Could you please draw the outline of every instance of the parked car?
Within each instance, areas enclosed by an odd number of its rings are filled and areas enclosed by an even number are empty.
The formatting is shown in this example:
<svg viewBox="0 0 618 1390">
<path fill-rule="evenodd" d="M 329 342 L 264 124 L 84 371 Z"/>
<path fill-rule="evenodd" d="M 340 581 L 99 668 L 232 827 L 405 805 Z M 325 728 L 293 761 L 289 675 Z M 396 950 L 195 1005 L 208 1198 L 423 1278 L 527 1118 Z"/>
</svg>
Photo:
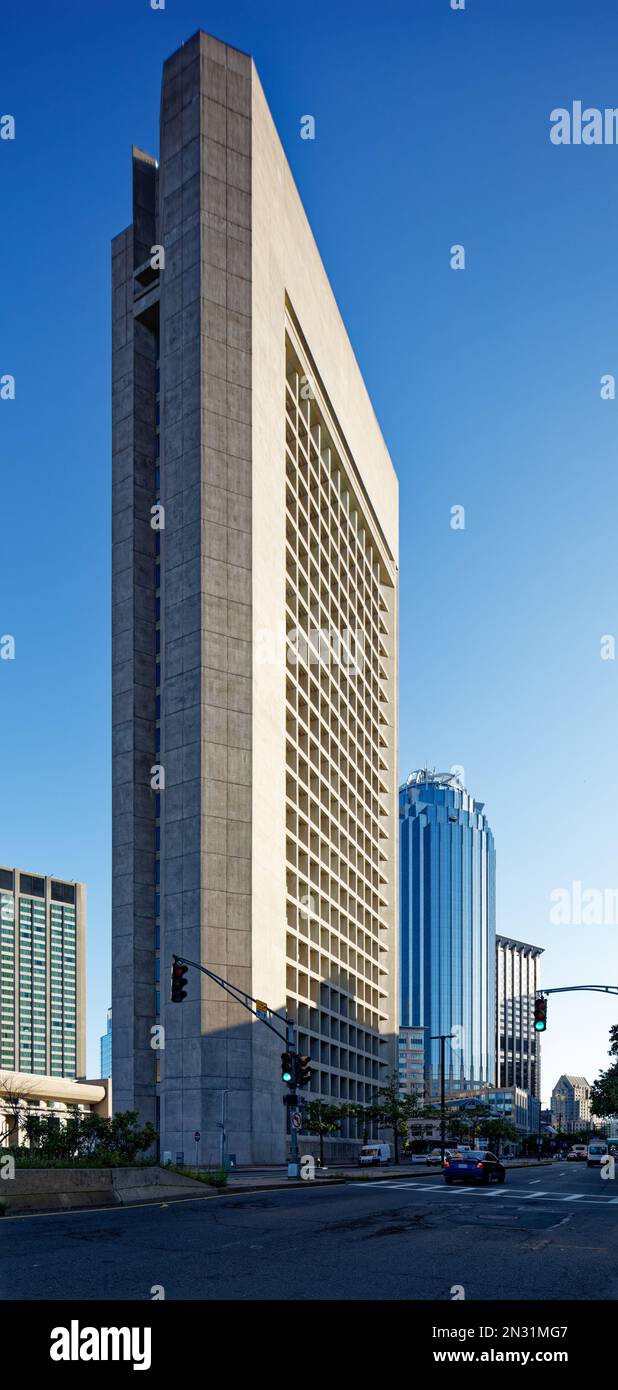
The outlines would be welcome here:
<svg viewBox="0 0 618 1390">
<path fill-rule="evenodd" d="M 473 1150 L 465 1154 L 458 1153 L 445 1160 L 444 1170 L 444 1179 L 446 1184 L 451 1184 L 457 1180 L 480 1183 L 487 1185 L 493 1180 L 503 1184 L 506 1176 L 506 1170 L 504 1165 L 491 1151 L 484 1150 Z"/>
<path fill-rule="evenodd" d="M 587 1166 L 601 1166 L 609 1153 L 608 1144 L 604 1141 L 593 1141 L 588 1145 L 587 1156 Z"/>
<path fill-rule="evenodd" d="M 360 1166 L 366 1166 L 386 1164 L 390 1162 L 391 1158 L 391 1148 L 389 1143 L 373 1142 L 362 1146 L 358 1161 Z"/>
<path fill-rule="evenodd" d="M 585 1161 L 587 1158 L 587 1146 L 580 1144 L 572 1145 L 567 1154 L 567 1161 Z"/>
</svg>

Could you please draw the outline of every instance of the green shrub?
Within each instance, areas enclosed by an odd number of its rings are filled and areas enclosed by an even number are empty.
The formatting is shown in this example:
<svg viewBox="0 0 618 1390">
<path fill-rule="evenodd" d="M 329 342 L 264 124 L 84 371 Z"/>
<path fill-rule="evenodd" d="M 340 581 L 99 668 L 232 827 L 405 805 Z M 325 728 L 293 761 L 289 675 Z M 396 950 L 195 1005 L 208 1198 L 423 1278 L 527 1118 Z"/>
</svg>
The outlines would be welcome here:
<svg viewBox="0 0 618 1390">
<path fill-rule="evenodd" d="M 158 1135 L 150 1122 L 139 1128 L 137 1111 L 120 1112 L 108 1119 L 95 1114 L 83 1114 L 72 1108 L 63 1124 L 56 1115 L 33 1114 L 26 1118 L 25 1127 L 29 1144 L 10 1150 L 18 1167 L 113 1167 L 156 1162 L 154 1157 L 145 1158 L 146 1153 L 153 1150 Z"/>
</svg>

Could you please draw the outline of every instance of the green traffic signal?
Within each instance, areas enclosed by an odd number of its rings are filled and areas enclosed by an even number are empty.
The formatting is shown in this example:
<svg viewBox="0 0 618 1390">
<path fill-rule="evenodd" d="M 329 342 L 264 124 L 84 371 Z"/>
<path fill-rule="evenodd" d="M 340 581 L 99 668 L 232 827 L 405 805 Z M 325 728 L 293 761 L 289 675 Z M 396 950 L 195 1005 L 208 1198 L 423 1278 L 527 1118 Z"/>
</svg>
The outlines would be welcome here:
<svg viewBox="0 0 618 1390">
<path fill-rule="evenodd" d="M 546 1030 L 547 1024 L 547 999 L 542 997 L 535 998 L 534 1015 L 534 1030 L 540 1032 Z"/>
<path fill-rule="evenodd" d="M 287 1052 L 281 1054 L 281 1081 L 289 1084 L 293 1079 L 293 1070 L 292 1055 Z"/>
</svg>

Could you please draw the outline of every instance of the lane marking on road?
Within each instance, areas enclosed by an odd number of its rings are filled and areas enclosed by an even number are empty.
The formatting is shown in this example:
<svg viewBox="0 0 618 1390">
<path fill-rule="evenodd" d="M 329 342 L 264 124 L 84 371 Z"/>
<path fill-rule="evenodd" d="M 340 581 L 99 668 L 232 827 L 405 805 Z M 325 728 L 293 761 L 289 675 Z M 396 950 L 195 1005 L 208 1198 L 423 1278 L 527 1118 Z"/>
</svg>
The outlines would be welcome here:
<svg viewBox="0 0 618 1390">
<path fill-rule="evenodd" d="M 452 1198 L 459 1196 L 474 1196 L 478 1201 L 491 1200 L 498 1197 L 511 1198 L 523 1203 L 533 1200 L 545 1200 L 549 1203 L 563 1203 L 577 1201 L 584 1204 L 601 1206 L 618 1205 L 618 1197 L 612 1198 L 602 1195 L 590 1196 L 580 1193 L 567 1195 L 542 1189 L 537 1193 L 530 1194 L 522 1187 L 499 1186 L 490 1191 L 479 1185 L 467 1185 L 457 1186 L 453 1184 L 435 1183 L 399 1182 L 398 1181 L 368 1184 L 360 1189 L 367 1193 L 369 1187 L 378 1186 L 394 1192 L 402 1188 L 408 1190 L 413 1189 L 417 1195 L 440 1193 L 448 1194 Z M 359 1187 L 358 1183 L 348 1183 L 346 1187 Z M 551 1211 L 549 1204 L 544 1210 Z"/>
</svg>

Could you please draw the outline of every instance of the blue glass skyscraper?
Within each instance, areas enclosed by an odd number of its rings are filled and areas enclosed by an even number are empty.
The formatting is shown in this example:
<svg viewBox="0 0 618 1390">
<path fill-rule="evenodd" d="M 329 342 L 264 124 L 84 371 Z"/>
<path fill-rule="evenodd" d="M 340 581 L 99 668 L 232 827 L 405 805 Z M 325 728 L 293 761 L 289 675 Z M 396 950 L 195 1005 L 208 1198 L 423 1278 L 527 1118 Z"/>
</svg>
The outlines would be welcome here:
<svg viewBox="0 0 618 1390">
<path fill-rule="evenodd" d="M 425 1027 L 425 1095 L 435 1097 L 439 1089 L 439 1043 L 430 1036 L 453 1031 L 455 1038 L 446 1045 L 446 1082 L 448 1091 L 471 1090 L 495 1082 L 495 848 L 483 803 L 473 800 L 456 776 L 424 770 L 412 773 L 400 789 L 401 1027 Z"/>
<path fill-rule="evenodd" d="M 109 1078 L 112 1074 L 112 1007 L 107 1010 L 107 1031 L 100 1039 L 100 1074 L 101 1078 Z"/>
</svg>

